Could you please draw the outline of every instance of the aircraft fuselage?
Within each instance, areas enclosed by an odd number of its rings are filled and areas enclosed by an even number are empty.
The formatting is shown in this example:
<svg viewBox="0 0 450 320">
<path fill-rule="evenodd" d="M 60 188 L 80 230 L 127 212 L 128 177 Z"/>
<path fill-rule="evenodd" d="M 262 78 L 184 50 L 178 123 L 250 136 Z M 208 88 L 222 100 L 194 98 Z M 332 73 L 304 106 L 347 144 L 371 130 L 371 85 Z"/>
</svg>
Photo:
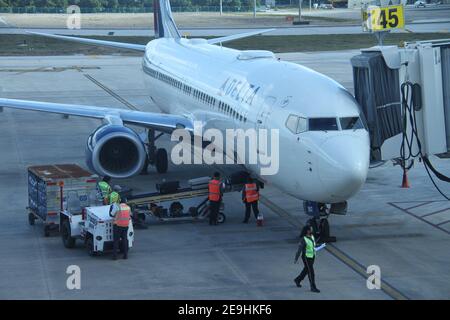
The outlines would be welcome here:
<svg viewBox="0 0 450 320">
<path fill-rule="evenodd" d="M 143 61 L 146 82 L 151 98 L 160 109 L 167 113 L 181 115 L 203 123 L 204 129 L 215 128 L 224 131 L 228 129 L 279 129 L 279 170 L 277 174 L 260 176 L 261 179 L 275 185 L 296 198 L 326 203 L 333 203 L 345 201 L 359 190 L 366 179 L 369 165 L 369 135 L 360 117 L 360 109 L 353 96 L 334 80 L 300 65 L 278 60 L 272 53 L 265 51 L 241 51 L 209 44 L 203 39 L 177 39 L 161 38 L 148 43 Z M 259 165 L 246 164 L 248 170 L 259 176 Z"/>
</svg>

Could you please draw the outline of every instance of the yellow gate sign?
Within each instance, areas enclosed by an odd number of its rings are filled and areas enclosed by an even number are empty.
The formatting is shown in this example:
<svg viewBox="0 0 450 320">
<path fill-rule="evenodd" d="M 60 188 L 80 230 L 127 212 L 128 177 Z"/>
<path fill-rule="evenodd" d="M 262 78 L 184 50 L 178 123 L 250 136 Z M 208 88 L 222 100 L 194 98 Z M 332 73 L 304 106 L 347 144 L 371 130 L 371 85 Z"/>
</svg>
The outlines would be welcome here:
<svg viewBox="0 0 450 320">
<path fill-rule="evenodd" d="M 404 28 L 404 14 L 403 5 L 395 5 L 393 6 L 382 7 L 376 6 L 370 6 L 362 10 L 363 27 L 364 31 L 376 32 L 383 31 L 387 31 L 393 29 L 399 29 Z"/>
</svg>

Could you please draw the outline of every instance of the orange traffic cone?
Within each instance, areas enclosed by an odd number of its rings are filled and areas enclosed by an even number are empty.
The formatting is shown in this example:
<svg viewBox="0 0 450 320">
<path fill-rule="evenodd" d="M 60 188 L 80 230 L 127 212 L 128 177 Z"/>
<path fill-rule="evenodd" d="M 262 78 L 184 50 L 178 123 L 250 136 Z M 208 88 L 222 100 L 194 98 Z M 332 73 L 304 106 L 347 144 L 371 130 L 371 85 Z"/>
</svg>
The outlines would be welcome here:
<svg viewBox="0 0 450 320">
<path fill-rule="evenodd" d="M 404 188 L 408 188 L 410 187 L 409 184 L 407 175 L 407 171 L 408 170 L 404 169 L 403 173 L 402 186 L 400 187 Z"/>
<path fill-rule="evenodd" d="M 264 223 L 264 219 L 262 213 L 259 213 L 257 219 L 257 226 L 261 227 L 261 225 L 262 227 Z"/>
</svg>

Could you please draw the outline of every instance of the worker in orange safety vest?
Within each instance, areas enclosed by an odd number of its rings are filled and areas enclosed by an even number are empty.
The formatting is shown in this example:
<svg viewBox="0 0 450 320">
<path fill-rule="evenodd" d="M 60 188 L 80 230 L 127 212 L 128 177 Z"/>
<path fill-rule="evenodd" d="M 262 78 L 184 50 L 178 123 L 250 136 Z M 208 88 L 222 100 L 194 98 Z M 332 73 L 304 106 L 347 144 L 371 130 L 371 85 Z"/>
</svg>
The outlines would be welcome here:
<svg viewBox="0 0 450 320">
<path fill-rule="evenodd" d="M 210 212 L 209 215 L 209 225 L 217 225 L 217 219 L 219 212 L 223 194 L 223 184 L 220 180 L 220 172 L 215 172 L 213 177 L 210 181 L 208 185 L 209 195 L 208 194 Z"/>
<path fill-rule="evenodd" d="M 259 185 L 250 177 L 248 177 L 247 182 L 244 186 L 242 193 L 242 199 L 245 204 L 245 217 L 243 223 L 248 223 L 250 215 L 252 209 L 256 220 L 258 219 L 259 211 L 258 207 L 259 193 Z"/>
<path fill-rule="evenodd" d="M 119 244 L 121 241 L 123 254 L 123 259 L 128 259 L 128 246 L 129 248 L 128 239 L 128 229 L 132 215 L 131 208 L 123 201 L 119 204 L 113 203 L 110 208 L 110 216 L 114 218 L 113 225 L 113 259 L 116 260 L 117 258 L 117 252 L 119 248 Z"/>
</svg>

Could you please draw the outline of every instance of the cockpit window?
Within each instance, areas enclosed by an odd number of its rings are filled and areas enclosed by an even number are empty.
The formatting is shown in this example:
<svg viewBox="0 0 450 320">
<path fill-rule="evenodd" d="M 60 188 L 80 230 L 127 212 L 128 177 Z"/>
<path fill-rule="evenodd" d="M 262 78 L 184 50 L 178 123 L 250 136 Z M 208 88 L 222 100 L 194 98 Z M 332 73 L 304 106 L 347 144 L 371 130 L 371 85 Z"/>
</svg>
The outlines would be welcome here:
<svg viewBox="0 0 450 320">
<path fill-rule="evenodd" d="M 364 129 L 364 126 L 362 121 L 360 117 L 342 117 L 344 118 L 340 118 L 340 122 L 342 130 L 349 130 Z"/>
<path fill-rule="evenodd" d="M 337 123 L 336 118 L 310 118 L 309 121 L 309 130 L 312 131 L 326 131 L 339 130 Z"/>
<path fill-rule="evenodd" d="M 287 120 L 286 122 L 286 126 L 292 133 L 297 134 L 307 131 L 307 119 L 305 118 L 294 115 L 290 115 Z"/>
<path fill-rule="evenodd" d="M 293 115 L 290 115 L 287 120 L 286 122 L 286 126 L 291 132 L 295 134 L 298 124 L 298 117 Z"/>
</svg>

